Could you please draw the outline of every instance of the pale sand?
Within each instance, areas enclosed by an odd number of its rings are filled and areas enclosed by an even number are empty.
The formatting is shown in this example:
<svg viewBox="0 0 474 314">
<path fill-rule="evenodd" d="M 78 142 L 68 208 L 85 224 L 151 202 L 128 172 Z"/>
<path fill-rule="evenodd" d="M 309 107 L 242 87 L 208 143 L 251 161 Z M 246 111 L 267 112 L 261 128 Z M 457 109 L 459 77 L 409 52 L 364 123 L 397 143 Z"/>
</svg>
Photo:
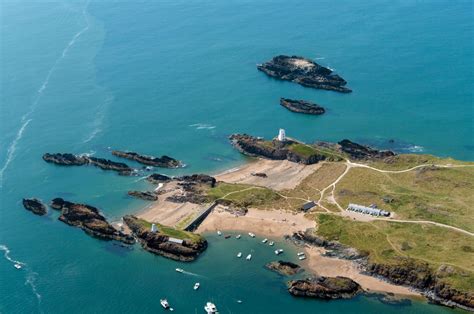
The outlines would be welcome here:
<svg viewBox="0 0 474 314">
<path fill-rule="evenodd" d="M 237 217 L 220 209 L 216 208 L 201 225 L 196 232 L 200 233 L 205 232 L 221 230 L 239 231 L 252 232 L 261 236 L 276 237 L 282 237 L 285 235 L 290 235 L 294 232 L 311 228 L 315 226 L 315 222 L 304 217 L 303 214 L 297 214 L 277 210 L 269 211 L 250 209 L 246 216 Z M 324 276 L 344 276 L 352 279 L 359 283 L 365 290 L 376 292 L 386 292 L 406 296 L 420 296 L 420 294 L 411 290 L 406 287 L 394 285 L 371 276 L 361 274 L 358 269 L 355 263 L 347 260 L 325 257 L 321 255 L 325 250 L 321 248 L 306 246 L 305 251 L 308 257 L 304 262 L 307 269 L 311 272 Z"/>
<path fill-rule="evenodd" d="M 311 165 L 298 164 L 287 160 L 274 160 L 258 159 L 232 171 L 228 171 L 215 176 L 218 181 L 222 181 L 230 183 L 242 183 L 267 187 L 275 190 L 292 189 L 296 187 L 302 180 L 315 171 L 320 168 L 323 162 Z M 265 178 L 251 175 L 254 173 L 264 173 L 268 176 Z"/>
</svg>

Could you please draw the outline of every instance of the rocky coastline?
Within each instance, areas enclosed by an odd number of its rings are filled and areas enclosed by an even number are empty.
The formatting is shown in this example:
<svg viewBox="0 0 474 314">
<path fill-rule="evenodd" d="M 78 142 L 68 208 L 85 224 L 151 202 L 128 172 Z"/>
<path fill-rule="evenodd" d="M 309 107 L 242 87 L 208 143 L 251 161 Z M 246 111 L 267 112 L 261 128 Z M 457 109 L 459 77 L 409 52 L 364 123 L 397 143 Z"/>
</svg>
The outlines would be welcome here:
<svg viewBox="0 0 474 314">
<path fill-rule="evenodd" d="M 399 258 L 392 264 L 383 264 L 371 262 L 366 254 L 355 249 L 344 245 L 336 241 L 329 241 L 314 234 L 314 230 L 309 229 L 304 232 L 295 233 L 290 237 L 295 243 L 300 245 L 305 244 L 313 246 L 322 247 L 326 249 L 324 256 L 350 260 L 354 261 L 359 267 L 362 273 L 376 277 L 398 285 L 407 286 L 416 290 L 433 302 L 439 304 L 451 307 L 457 307 L 474 312 L 474 295 L 471 293 L 457 290 L 452 288 L 446 283 L 440 281 L 439 275 L 439 271 L 435 271 L 430 268 L 427 263 L 417 261 L 410 258 Z"/>
<path fill-rule="evenodd" d="M 326 159 L 326 155 L 319 154 L 314 150 L 303 144 L 301 144 L 291 140 L 287 140 L 283 142 L 277 140 L 267 141 L 261 138 L 254 137 L 246 134 L 234 134 L 229 137 L 233 146 L 243 154 L 254 157 L 261 157 L 273 160 L 287 160 L 298 163 L 305 164 L 313 164 Z M 304 148 L 303 153 L 298 149 Z"/>
<path fill-rule="evenodd" d="M 35 198 L 24 198 L 22 201 L 24 208 L 30 211 L 34 214 L 41 216 L 47 214 L 47 208 L 45 204 L 41 201 Z"/>
<path fill-rule="evenodd" d="M 361 145 L 353 142 L 347 139 L 338 142 L 341 151 L 349 155 L 351 158 L 359 160 L 366 159 L 383 159 L 389 157 L 395 156 L 394 152 L 387 150 L 377 150 L 372 148 L 368 146 Z"/>
<path fill-rule="evenodd" d="M 297 56 L 292 56 L 280 55 L 273 58 L 269 61 L 262 64 L 257 65 L 257 69 L 272 77 L 282 80 L 291 81 L 306 87 L 329 90 L 345 93 L 349 93 L 352 91 L 345 86 L 347 82 L 341 77 L 339 75 L 333 74 L 333 71 L 316 63 L 312 60 Z"/>
<path fill-rule="evenodd" d="M 138 191 L 132 190 L 134 191 L 128 191 L 128 193 L 127 194 L 132 197 L 149 201 L 157 201 L 158 199 L 158 197 L 156 193 L 151 191 Z"/>
<path fill-rule="evenodd" d="M 336 299 L 344 299 L 351 298 L 363 291 L 360 285 L 351 279 L 349 278 L 339 276 L 335 277 L 331 277 L 315 276 L 307 279 L 293 280 L 288 282 L 288 290 L 290 294 L 299 297 L 307 297 L 327 300 Z"/>
<path fill-rule="evenodd" d="M 61 198 L 56 198 L 51 201 L 50 207 L 56 210 L 60 210 L 61 214 L 58 219 L 66 224 L 80 228 L 90 235 L 103 240 L 114 240 L 122 242 L 126 244 L 134 244 L 136 240 L 132 237 L 127 235 L 116 229 L 109 223 L 107 221 L 104 216 L 100 214 L 98 209 L 92 206 L 84 204 L 79 204 L 66 201 Z"/>
<path fill-rule="evenodd" d="M 274 261 L 267 264 L 264 266 L 268 269 L 278 273 L 281 275 L 286 276 L 291 276 L 303 271 L 303 269 L 298 265 L 291 262 L 289 262 L 280 260 L 278 261 Z"/>
<path fill-rule="evenodd" d="M 174 240 L 169 236 L 161 232 L 159 226 L 157 232 L 153 232 L 147 227 L 148 223 L 143 221 L 132 215 L 127 215 L 123 217 L 124 223 L 129 227 L 133 234 L 138 240 L 143 248 L 149 252 L 175 260 L 187 262 L 195 260 L 207 247 L 207 241 L 203 238 L 197 236 L 197 239 L 185 238 L 178 241 Z"/>
<path fill-rule="evenodd" d="M 322 107 L 314 103 L 308 101 L 302 100 L 296 100 L 284 98 L 280 98 L 280 105 L 284 107 L 293 112 L 300 113 L 315 115 L 321 115 L 325 113 L 325 109 Z"/>
<path fill-rule="evenodd" d="M 44 161 L 58 165 L 65 166 L 76 166 L 91 165 L 95 166 L 104 170 L 110 170 L 118 172 L 121 175 L 131 175 L 134 170 L 124 163 L 116 162 L 106 159 L 83 155 L 76 155 L 68 153 L 45 153 L 42 157 Z"/>
<path fill-rule="evenodd" d="M 165 155 L 158 157 L 148 156 L 139 154 L 135 152 L 121 151 L 115 150 L 111 153 L 118 157 L 136 161 L 137 162 L 149 166 L 159 167 L 166 168 L 176 168 L 183 167 L 183 165 L 180 161 Z"/>
</svg>

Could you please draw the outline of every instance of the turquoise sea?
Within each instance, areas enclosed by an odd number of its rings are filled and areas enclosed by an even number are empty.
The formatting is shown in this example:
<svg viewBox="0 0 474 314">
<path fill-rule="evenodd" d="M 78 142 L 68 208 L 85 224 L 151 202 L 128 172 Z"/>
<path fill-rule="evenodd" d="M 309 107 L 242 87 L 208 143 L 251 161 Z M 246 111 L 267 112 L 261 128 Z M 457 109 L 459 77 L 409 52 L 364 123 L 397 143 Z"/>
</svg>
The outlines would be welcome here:
<svg viewBox="0 0 474 314">
<path fill-rule="evenodd" d="M 362 296 L 351 300 L 327 302 L 293 298 L 285 292 L 285 279 L 264 269 L 263 264 L 276 258 L 271 250 L 248 238 L 227 240 L 209 234 L 209 249 L 194 263 L 182 264 L 149 254 L 136 246 L 130 249 L 94 239 L 58 221 L 56 212 L 40 218 L 24 210 L 21 205 L 22 197 L 37 197 L 47 201 L 57 196 L 97 206 L 112 220 L 144 207 L 146 203 L 126 197 L 126 190 L 151 188 L 138 177 L 123 177 L 91 167 L 63 168 L 46 164 L 40 157 L 45 152 L 89 153 L 110 158 L 109 148 L 131 150 L 154 155 L 168 154 L 184 161 L 188 168 L 162 171 L 169 174 L 215 172 L 242 164 L 246 160 L 230 147 L 226 137 L 235 131 L 270 137 L 282 126 L 290 136 L 307 141 L 321 140 L 334 141 L 346 138 L 403 152 L 422 152 L 474 161 L 473 117 L 474 14 L 472 1 L 264 1 L 151 1 L 60 0 L 52 1 L 0 0 L 0 193 L 0 313 L 116 313 L 161 312 L 159 298 L 167 297 L 177 313 L 204 313 L 203 306 L 206 301 L 213 300 L 223 313 L 448 313 L 450 309 L 414 301 L 409 305 L 387 305 L 374 298 Z M 332 68 L 347 80 L 354 93 L 344 94 L 310 89 L 269 78 L 256 70 L 256 65 L 278 54 L 304 55 Z M 312 100 L 328 108 L 327 114 L 315 117 L 291 113 L 277 104 L 280 97 Z M 251 262 L 235 259 L 236 251 L 252 252 L 254 256 Z M 275 238 L 291 257 L 292 247 Z M 12 267 L 15 260 L 26 264 L 21 271 Z M 192 287 L 195 281 L 201 281 L 201 289 L 193 292 Z M 180 266 L 190 273 L 180 274 L 173 270 Z"/>
</svg>

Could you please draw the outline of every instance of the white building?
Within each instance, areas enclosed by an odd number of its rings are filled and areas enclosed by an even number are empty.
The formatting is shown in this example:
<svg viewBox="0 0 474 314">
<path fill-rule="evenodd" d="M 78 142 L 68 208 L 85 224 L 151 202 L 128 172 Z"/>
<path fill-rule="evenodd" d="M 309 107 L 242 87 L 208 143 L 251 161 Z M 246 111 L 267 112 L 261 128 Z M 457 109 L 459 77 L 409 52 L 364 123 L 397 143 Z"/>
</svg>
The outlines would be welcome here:
<svg viewBox="0 0 474 314">
<path fill-rule="evenodd" d="M 278 140 L 282 142 L 286 141 L 286 136 L 285 129 L 281 129 L 281 128 L 279 129 Z"/>
<path fill-rule="evenodd" d="M 158 231 L 157 226 L 156 228 L 156 224 L 153 223 L 151 226 L 151 232 L 155 233 L 156 232 Z"/>
</svg>

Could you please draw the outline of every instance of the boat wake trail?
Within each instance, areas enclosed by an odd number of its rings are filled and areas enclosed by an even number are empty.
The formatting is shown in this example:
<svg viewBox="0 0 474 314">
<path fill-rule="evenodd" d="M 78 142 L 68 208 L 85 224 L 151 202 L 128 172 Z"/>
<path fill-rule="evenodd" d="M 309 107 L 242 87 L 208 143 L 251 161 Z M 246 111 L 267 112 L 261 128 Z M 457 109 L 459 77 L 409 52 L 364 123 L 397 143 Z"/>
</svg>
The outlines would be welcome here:
<svg viewBox="0 0 474 314">
<path fill-rule="evenodd" d="M 192 124 L 188 126 L 193 127 L 197 130 L 201 130 L 204 129 L 209 130 L 214 129 L 217 127 L 209 124 L 202 123 L 198 123 L 196 124 Z"/>
<path fill-rule="evenodd" d="M 206 278 L 205 276 L 190 272 L 186 271 L 181 272 L 186 275 L 188 275 L 196 277 Z"/>
<path fill-rule="evenodd" d="M 109 106 L 113 101 L 114 100 L 113 96 L 108 96 L 105 100 L 98 108 L 96 113 L 95 114 L 95 118 L 93 122 L 92 123 L 92 130 L 90 134 L 84 139 L 82 143 L 84 144 L 89 142 L 93 140 L 96 136 L 102 132 L 102 127 L 106 113 L 107 110 Z"/>
<path fill-rule="evenodd" d="M 10 250 L 6 245 L 0 244 L 0 251 L 4 251 L 4 258 L 13 264 L 17 265 L 21 265 L 22 267 L 26 269 L 27 273 L 25 279 L 25 285 L 31 286 L 30 287 L 33 293 L 36 297 L 38 304 L 39 310 L 41 313 L 43 312 L 40 307 L 41 307 L 41 296 L 37 289 L 36 285 L 36 281 L 38 276 L 38 273 L 34 272 L 30 269 L 29 268 L 27 264 L 18 260 L 16 260 L 10 256 L 11 251 Z"/>
<path fill-rule="evenodd" d="M 7 157 L 4 164 L 0 170 L 0 189 L 3 185 L 4 173 L 15 156 L 16 147 L 29 123 L 32 119 L 30 118 L 36 109 L 40 101 L 42 96 L 48 85 L 52 75 L 55 71 L 58 65 L 65 57 L 70 49 L 75 43 L 80 36 L 89 29 L 90 25 L 89 20 L 87 16 L 87 8 L 89 4 L 90 0 L 88 0 L 84 6 L 82 10 L 82 15 L 86 23 L 85 27 L 75 34 L 63 50 L 59 58 L 57 58 L 48 72 L 45 79 L 38 90 L 34 99 L 30 106 L 28 111 L 22 116 L 21 121 L 21 125 L 14 139 L 10 144 L 7 151 Z"/>
</svg>

